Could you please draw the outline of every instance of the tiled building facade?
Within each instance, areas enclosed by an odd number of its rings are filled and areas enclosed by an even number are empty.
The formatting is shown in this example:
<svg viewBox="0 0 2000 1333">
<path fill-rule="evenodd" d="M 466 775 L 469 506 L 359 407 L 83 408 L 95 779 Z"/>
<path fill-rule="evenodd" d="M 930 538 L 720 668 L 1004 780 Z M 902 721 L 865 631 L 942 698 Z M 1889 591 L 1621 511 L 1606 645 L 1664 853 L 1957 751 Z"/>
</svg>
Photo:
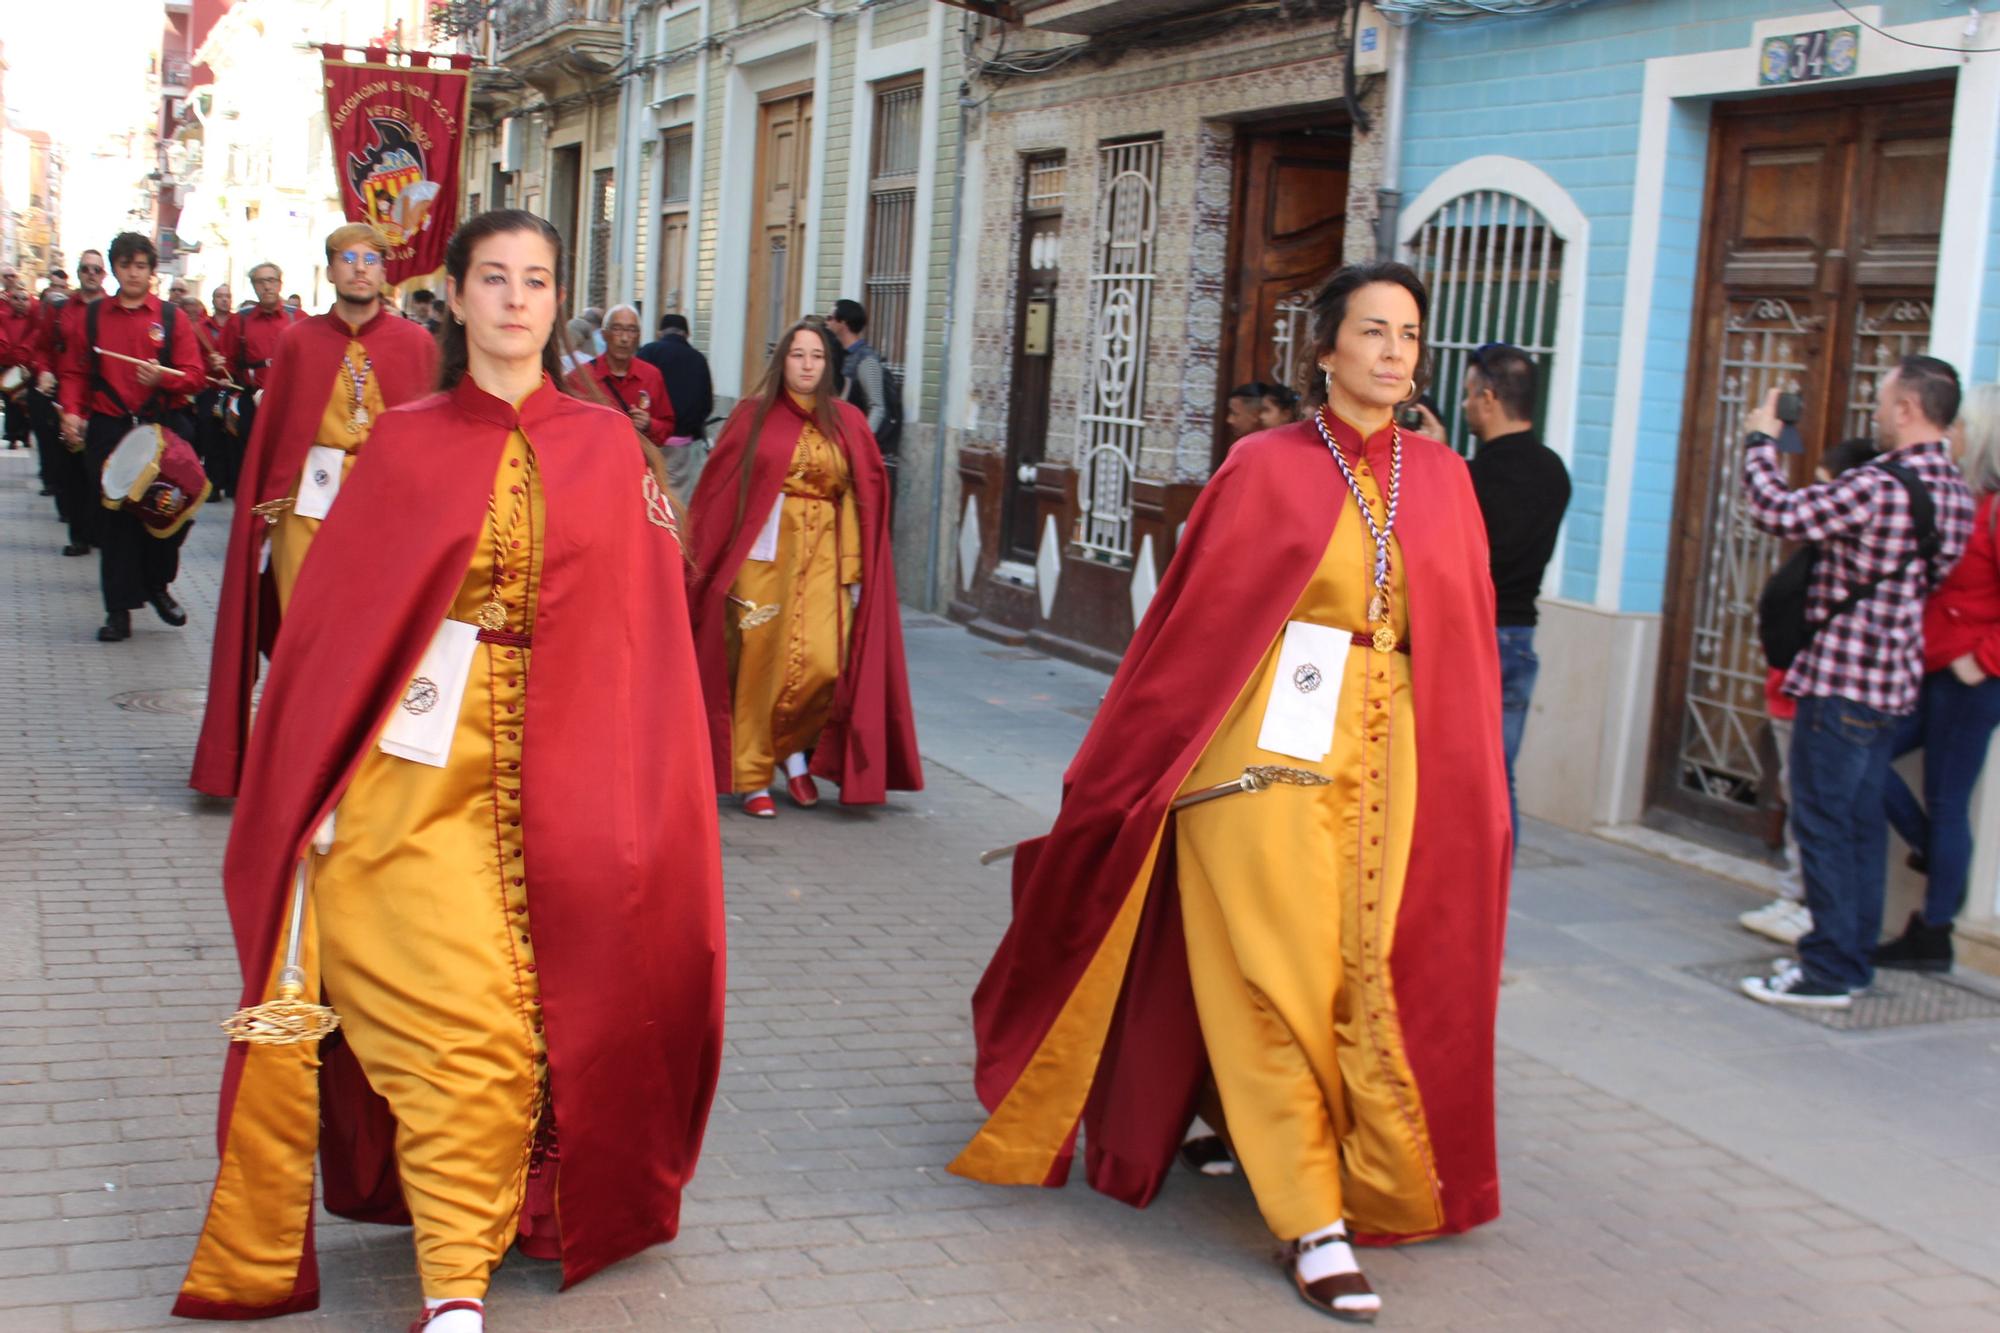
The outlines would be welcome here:
<svg viewBox="0 0 2000 1333">
<path fill-rule="evenodd" d="M 1099 28 L 1093 39 L 1120 53 L 1103 64 L 1079 59 L 1050 73 L 1022 73 L 995 52 L 1023 34 L 981 28 L 971 79 L 980 102 L 967 181 L 981 202 L 959 242 L 975 272 L 955 512 L 958 558 L 951 613 L 990 633 L 1106 664 L 1115 661 L 1170 557 L 1180 524 L 1219 457 L 1218 423 L 1232 383 L 1276 376 L 1270 322 L 1239 330 L 1242 306 L 1256 303 L 1244 250 L 1265 243 L 1236 224 L 1269 201 L 1244 198 L 1257 142 L 1281 166 L 1259 170 L 1254 189 L 1281 196 L 1317 249 L 1306 287 L 1342 258 L 1371 254 L 1379 141 L 1357 130 L 1345 105 L 1344 45 L 1336 18 L 1264 20 L 1119 48 L 1116 28 Z M 1060 51 L 1029 7 L 1027 39 Z M 1292 176 L 1282 175 L 1285 152 L 1300 159 Z"/>
</svg>

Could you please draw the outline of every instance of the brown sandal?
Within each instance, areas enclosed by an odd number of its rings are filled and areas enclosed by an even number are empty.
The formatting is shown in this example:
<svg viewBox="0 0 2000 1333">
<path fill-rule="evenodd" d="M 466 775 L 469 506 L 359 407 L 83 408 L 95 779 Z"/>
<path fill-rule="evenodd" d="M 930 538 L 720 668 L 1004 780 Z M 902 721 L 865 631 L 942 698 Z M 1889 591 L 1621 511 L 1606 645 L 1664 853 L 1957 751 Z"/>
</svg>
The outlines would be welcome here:
<svg viewBox="0 0 2000 1333">
<path fill-rule="evenodd" d="M 1297 1259 L 1305 1253 L 1329 1243 L 1352 1244 L 1344 1233 L 1309 1241 L 1293 1241 L 1280 1255 L 1301 1297 L 1308 1305 L 1337 1320 L 1354 1323 L 1373 1323 L 1381 1311 L 1381 1302 L 1363 1273 L 1357 1271 L 1332 1275 L 1308 1283 L 1299 1276 Z"/>
</svg>

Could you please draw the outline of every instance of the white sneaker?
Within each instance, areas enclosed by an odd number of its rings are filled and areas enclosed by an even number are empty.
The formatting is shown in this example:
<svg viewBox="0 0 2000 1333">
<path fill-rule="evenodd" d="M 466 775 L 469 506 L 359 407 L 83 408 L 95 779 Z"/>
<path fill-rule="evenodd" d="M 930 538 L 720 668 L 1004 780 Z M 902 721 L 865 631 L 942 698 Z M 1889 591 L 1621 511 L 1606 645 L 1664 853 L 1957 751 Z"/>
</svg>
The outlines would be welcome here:
<svg viewBox="0 0 2000 1333">
<path fill-rule="evenodd" d="M 1784 898 L 1777 898 L 1762 908 L 1750 910 L 1738 915 L 1739 924 L 1745 929 L 1784 944 L 1793 944 L 1811 930 L 1811 914 L 1803 905 Z"/>
</svg>

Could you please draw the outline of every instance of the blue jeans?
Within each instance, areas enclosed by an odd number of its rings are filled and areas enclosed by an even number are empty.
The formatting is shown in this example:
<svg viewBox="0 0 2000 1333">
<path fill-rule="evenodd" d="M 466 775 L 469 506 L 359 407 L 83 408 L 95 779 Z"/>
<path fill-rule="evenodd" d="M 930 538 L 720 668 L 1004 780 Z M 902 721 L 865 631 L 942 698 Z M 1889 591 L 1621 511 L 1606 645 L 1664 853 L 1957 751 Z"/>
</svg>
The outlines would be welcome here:
<svg viewBox="0 0 2000 1333">
<path fill-rule="evenodd" d="M 1922 747 L 1924 800 L 1921 808 L 1902 777 L 1891 770 L 1886 783 L 1887 816 L 1906 844 L 1928 860 L 1928 882 L 1923 911 L 1927 925 L 1949 926 L 1965 905 L 1973 845 L 1969 802 L 1986 757 L 1989 741 L 2000 721 L 2000 678 L 1990 678 L 1976 686 L 1967 686 L 1948 669 L 1929 674 L 1924 682 L 1918 711 L 1899 722 L 1892 745 L 1895 758 Z"/>
<path fill-rule="evenodd" d="M 1842 697 L 1809 697 L 1798 700 L 1790 767 L 1793 819 L 1814 928 L 1797 943 L 1801 965 L 1810 980 L 1850 990 L 1864 989 L 1873 978 L 1872 953 L 1880 934 L 1886 887 L 1887 826 L 1884 803 L 1898 718 Z"/>
<path fill-rule="evenodd" d="M 1533 648 L 1534 626 L 1503 626 L 1496 629 L 1500 665 L 1503 742 L 1510 810 L 1515 846 L 1519 841 L 1519 823 L 1515 792 L 1515 763 L 1521 745 L 1540 661 Z"/>
</svg>

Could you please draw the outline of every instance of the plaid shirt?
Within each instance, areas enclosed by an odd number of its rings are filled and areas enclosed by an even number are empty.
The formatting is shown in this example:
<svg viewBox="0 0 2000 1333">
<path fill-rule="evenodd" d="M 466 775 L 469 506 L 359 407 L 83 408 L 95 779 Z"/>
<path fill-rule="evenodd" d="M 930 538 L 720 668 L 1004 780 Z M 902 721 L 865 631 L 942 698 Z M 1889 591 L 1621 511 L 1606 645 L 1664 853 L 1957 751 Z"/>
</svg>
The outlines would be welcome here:
<svg viewBox="0 0 2000 1333">
<path fill-rule="evenodd" d="M 1818 633 L 1789 669 L 1782 691 L 1793 698 L 1839 696 L 1885 713 L 1899 715 L 1915 711 L 1923 669 L 1922 613 L 1925 599 L 1962 556 L 1971 533 L 1974 502 L 1943 442 L 1907 446 L 1882 457 L 1908 469 L 1923 483 L 1933 503 L 1941 545 L 1929 568 L 1920 557 L 1896 574 L 1897 565 L 1917 550 L 1918 536 L 1908 492 L 1887 470 L 1875 465 L 1856 466 L 1830 482 L 1789 490 L 1784 468 L 1771 441 L 1754 435 L 1744 455 L 1748 516 L 1758 528 L 1788 540 L 1817 542 L 1821 548 L 1808 593 L 1808 619 L 1818 626 L 1849 591 L 1873 579 L 1884 578 L 1872 594 Z"/>
</svg>

